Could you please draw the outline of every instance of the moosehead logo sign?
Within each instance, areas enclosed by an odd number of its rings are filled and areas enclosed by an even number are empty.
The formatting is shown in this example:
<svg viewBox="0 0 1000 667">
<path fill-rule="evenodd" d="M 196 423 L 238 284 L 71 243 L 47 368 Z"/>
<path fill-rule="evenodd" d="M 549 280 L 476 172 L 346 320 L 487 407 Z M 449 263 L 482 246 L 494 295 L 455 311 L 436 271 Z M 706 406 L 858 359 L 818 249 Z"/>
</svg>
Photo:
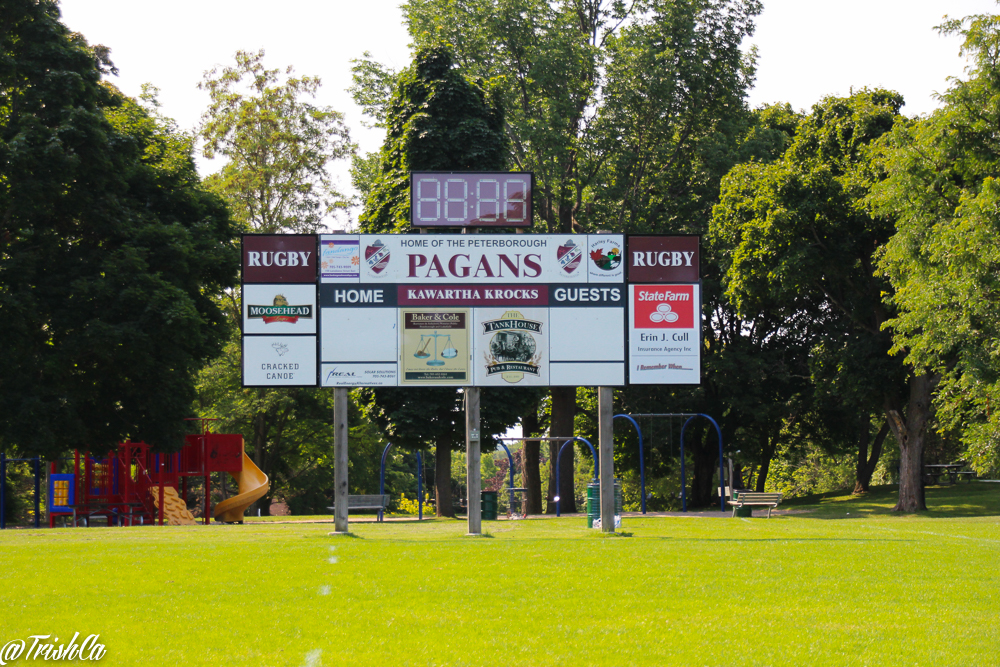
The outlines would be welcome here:
<svg viewBox="0 0 1000 667">
<path fill-rule="evenodd" d="M 248 305 L 248 319 L 261 319 L 266 324 L 277 322 L 284 322 L 294 324 L 301 318 L 313 318 L 313 305 L 290 305 L 284 295 L 279 294 L 274 297 L 272 306 Z"/>
</svg>

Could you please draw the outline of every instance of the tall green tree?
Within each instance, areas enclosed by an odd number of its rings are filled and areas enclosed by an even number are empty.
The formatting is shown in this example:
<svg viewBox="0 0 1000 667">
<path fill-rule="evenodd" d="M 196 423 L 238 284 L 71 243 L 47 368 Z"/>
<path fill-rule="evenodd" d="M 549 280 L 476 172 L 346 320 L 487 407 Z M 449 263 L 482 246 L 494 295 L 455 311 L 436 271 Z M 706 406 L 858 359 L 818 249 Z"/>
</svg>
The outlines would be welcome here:
<svg viewBox="0 0 1000 667">
<path fill-rule="evenodd" d="M 918 122 L 900 127 L 886 140 L 888 177 L 874 192 L 870 201 L 879 214 L 896 217 L 898 230 L 886 247 L 878 266 L 894 288 L 889 297 L 890 306 L 899 309 L 886 324 L 893 336 L 894 350 L 916 369 L 923 369 L 929 389 L 935 378 L 942 378 L 935 400 L 941 427 L 959 431 L 967 448 L 966 458 L 983 473 L 1000 470 L 1000 415 L 1000 365 L 997 342 L 1000 337 L 1000 223 L 996 213 L 1000 198 L 1000 143 L 995 132 L 1000 122 L 1000 68 L 996 62 L 1000 46 L 1000 16 L 983 14 L 944 22 L 939 31 L 965 37 L 961 52 L 972 60 L 966 79 L 952 78 L 948 91 L 939 97 L 944 106 Z M 902 458 L 903 474 L 913 479 L 919 475 L 919 461 L 915 453 Z M 922 442 L 924 435 L 912 429 L 902 434 L 907 451 Z"/>
<path fill-rule="evenodd" d="M 491 90 L 468 79 L 461 69 L 457 69 L 450 49 L 440 44 L 417 50 L 412 66 L 398 75 L 393 92 L 383 112 L 386 138 L 378 158 L 378 175 L 372 186 L 360 219 L 360 229 L 366 233 L 410 231 L 410 207 L 409 172 L 414 171 L 456 170 L 505 171 L 507 158 L 507 140 L 503 129 L 504 114 Z M 357 81 L 356 96 L 364 94 L 370 87 L 363 81 Z"/>
<path fill-rule="evenodd" d="M 858 487 L 866 488 L 874 463 L 868 449 L 871 438 L 870 414 L 881 412 L 902 446 L 904 458 L 910 446 L 919 462 L 921 435 L 930 416 L 929 395 L 934 382 L 923 373 L 910 371 L 899 358 L 888 355 L 892 343 L 883 326 L 892 314 L 882 301 L 891 286 L 874 272 L 876 259 L 895 231 L 893 216 L 872 214 L 865 199 L 884 175 L 878 158 L 879 139 L 906 121 L 899 115 L 902 97 L 886 90 L 862 90 L 847 98 L 829 97 L 818 103 L 797 128 L 794 140 L 780 160 L 769 164 L 748 163 L 735 168 L 723 182 L 720 205 L 716 206 L 712 232 L 719 246 L 725 249 L 727 294 L 742 314 L 768 313 L 773 317 L 790 321 L 805 317 L 809 322 L 806 344 L 810 355 L 810 371 L 816 387 L 814 413 L 842 420 L 840 412 L 823 404 L 824 398 L 855 414 L 850 420 L 858 448 Z M 924 508 L 920 476 L 908 477 L 905 463 L 897 509 L 907 511 Z M 875 433 L 875 452 L 879 449 L 886 433 Z"/>
<path fill-rule="evenodd" d="M 225 159 L 220 171 L 206 179 L 206 185 L 223 198 L 243 232 L 272 233 L 314 233 L 329 225 L 348 203 L 335 188 L 330 172 L 332 162 L 349 157 L 355 151 L 341 113 L 313 102 L 322 83 L 317 77 L 295 77 L 290 66 L 283 72 L 265 67 L 263 50 L 254 53 L 238 51 L 233 65 L 207 72 L 200 86 L 211 98 L 199 129 L 205 157 Z M 255 462 L 274 482 L 269 494 L 255 505 L 262 515 L 268 515 L 273 494 L 282 492 L 283 485 L 315 462 L 315 457 L 301 453 L 317 443 L 329 442 L 329 433 L 319 423 L 332 421 L 325 389 L 274 389 L 241 387 L 239 377 L 240 295 L 231 290 L 221 297 L 229 322 L 227 352 L 205 368 L 201 376 L 199 409 L 202 416 L 220 417 L 224 423 L 245 433 Z"/>
<path fill-rule="evenodd" d="M 226 199 L 235 220 L 252 232 L 288 232 L 311 233 L 322 228 L 347 207 L 348 201 L 336 188 L 329 170 L 332 161 L 348 158 L 355 150 L 341 114 L 329 107 L 312 103 L 321 85 L 319 77 L 292 77 L 294 71 L 290 66 L 283 72 L 265 67 L 263 49 L 253 53 L 239 50 L 235 56 L 235 65 L 207 72 L 198 87 L 209 92 L 210 102 L 199 128 L 205 158 L 220 156 L 226 160 L 221 170 L 208 179 L 208 185 Z"/>
<path fill-rule="evenodd" d="M 410 231 L 409 171 L 462 170 L 501 171 L 506 168 L 507 146 L 503 126 L 503 112 L 488 89 L 471 80 L 455 64 L 450 48 L 440 44 L 417 49 L 412 65 L 397 76 L 392 94 L 376 119 L 386 127 L 387 137 L 378 156 L 377 176 L 372 182 L 359 225 L 363 232 Z M 435 481 L 436 509 L 439 516 L 454 516 L 451 494 L 451 452 L 463 446 L 465 440 L 463 394 L 451 388 L 376 388 L 363 391 L 367 399 L 367 414 L 386 430 L 395 444 L 412 450 L 428 449 L 432 442 L 435 453 Z M 516 399 L 532 393 L 485 389 L 482 398 L 483 433 L 501 433 L 517 422 L 523 402 Z M 373 87 L 363 79 L 364 68 L 355 67 L 356 98 Z"/>
<path fill-rule="evenodd" d="M 163 450 L 180 446 L 194 395 L 195 374 L 205 359 L 217 353 L 224 338 L 223 315 L 211 296 L 234 283 L 238 258 L 231 243 L 233 234 L 223 201 L 202 188 L 194 166 L 191 139 L 99 79 L 113 70 L 106 47 L 92 47 L 61 23 L 56 3 L 45 0 L 13 0 L 4 3 L 0 28 L 0 291 L 0 442 L 49 457 L 75 447 L 99 449 L 127 437 L 144 440 Z"/>
<path fill-rule="evenodd" d="M 762 9 L 757 0 L 647 0 L 631 3 L 597 0 L 521 0 L 457 2 L 446 0 L 410 0 L 402 6 L 409 31 L 418 46 L 443 41 L 453 45 L 458 63 L 468 72 L 496 83 L 506 112 L 505 127 L 509 139 L 511 167 L 534 172 L 536 183 L 534 206 L 537 230 L 563 233 L 594 230 L 702 233 L 707 227 L 719 180 L 733 163 L 735 145 L 750 121 L 744 98 L 754 74 L 754 53 L 741 51 L 742 40 L 754 31 L 753 19 Z M 571 436 L 577 407 L 575 388 L 552 388 L 549 435 Z M 563 480 L 549 479 L 549 510 L 554 495 L 572 499 L 572 466 L 567 464 Z M 677 410 L 704 409 L 704 402 L 687 392 Z M 700 488 L 711 489 L 710 462 L 698 476 Z M 526 443 L 525 458 L 538 460 L 538 443 Z"/>
</svg>

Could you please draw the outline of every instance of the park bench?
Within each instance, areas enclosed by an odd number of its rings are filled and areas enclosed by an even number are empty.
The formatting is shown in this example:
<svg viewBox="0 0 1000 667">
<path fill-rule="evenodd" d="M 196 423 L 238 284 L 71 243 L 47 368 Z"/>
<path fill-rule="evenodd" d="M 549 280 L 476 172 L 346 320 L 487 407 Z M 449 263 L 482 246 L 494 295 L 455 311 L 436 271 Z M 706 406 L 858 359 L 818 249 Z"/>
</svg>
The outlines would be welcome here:
<svg viewBox="0 0 1000 667">
<path fill-rule="evenodd" d="M 756 506 L 767 507 L 768 511 L 767 517 L 770 517 L 771 510 L 780 504 L 782 497 L 782 493 L 774 493 L 743 491 L 736 490 L 732 499 L 726 502 L 734 507 L 733 517 L 737 517 L 737 509 L 745 507 L 752 507 Z"/>
<path fill-rule="evenodd" d="M 356 509 L 370 509 L 379 510 L 379 517 L 389 503 L 389 494 L 380 495 L 376 494 L 374 495 L 348 495 L 348 511 Z M 331 511 L 334 511 L 335 505 L 327 508 Z"/>
<path fill-rule="evenodd" d="M 977 473 L 974 471 L 960 471 L 955 474 L 960 478 L 963 477 L 967 478 L 968 482 L 975 480 Z"/>
</svg>

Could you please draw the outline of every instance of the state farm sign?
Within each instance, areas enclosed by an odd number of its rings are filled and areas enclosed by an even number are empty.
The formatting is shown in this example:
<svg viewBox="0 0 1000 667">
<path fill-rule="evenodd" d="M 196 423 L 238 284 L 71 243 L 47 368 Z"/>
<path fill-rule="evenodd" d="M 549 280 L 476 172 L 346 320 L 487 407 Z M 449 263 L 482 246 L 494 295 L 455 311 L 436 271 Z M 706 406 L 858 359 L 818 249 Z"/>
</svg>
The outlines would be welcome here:
<svg viewBox="0 0 1000 667">
<path fill-rule="evenodd" d="M 695 325 L 695 308 L 694 285 L 675 285 L 671 286 L 636 286 L 635 297 L 632 306 L 633 324 L 636 329 L 663 328 L 674 329 L 692 329 Z"/>
</svg>

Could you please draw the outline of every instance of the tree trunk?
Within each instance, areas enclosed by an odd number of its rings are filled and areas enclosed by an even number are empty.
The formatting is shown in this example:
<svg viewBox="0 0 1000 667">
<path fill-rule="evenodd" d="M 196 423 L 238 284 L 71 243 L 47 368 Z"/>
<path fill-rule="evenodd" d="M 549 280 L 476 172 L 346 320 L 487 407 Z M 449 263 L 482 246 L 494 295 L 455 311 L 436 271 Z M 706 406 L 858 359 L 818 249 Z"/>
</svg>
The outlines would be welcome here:
<svg viewBox="0 0 1000 667">
<path fill-rule="evenodd" d="M 270 480 L 269 490 L 268 494 L 256 501 L 251 507 L 251 513 L 255 508 L 261 516 L 270 516 L 270 497 L 273 493 L 274 483 L 271 467 L 268 463 L 266 454 L 267 436 L 267 422 L 265 413 L 258 413 L 254 418 L 254 462 Z"/>
<path fill-rule="evenodd" d="M 693 441 L 698 444 L 691 448 L 694 469 L 691 487 L 690 506 L 695 507 L 708 507 L 712 505 L 713 486 L 712 481 L 713 475 L 717 470 L 717 446 L 715 442 L 714 431 L 711 438 L 705 438 L 705 430 L 699 429 L 699 437 Z M 705 443 L 706 439 L 711 440 L 710 444 Z"/>
<path fill-rule="evenodd" d="M 904 417 L 894 401 L 887 399 L 885 409 L 887 420 L 900 447 L 900 474 L 899 497 L 897 504 L 893 509 L 897 512 L 913 512 L 926 510 L 923 481 L 923 456 L 926 434 L 926 427 L 931 415 L 931 399 L 933 391 L 940 379 L 939 375 L 927 373 L 910 377 L 910 394 Z"/>
<path fill-rule="evenodd" d="M 451 477 L 451 451 L 449 445 L 438 442 L 435 453 L 435 500 L 437 517 L 454 517 L 455 513 L 452 502 Z"/>
<path fill-rule="evenodd" d="M 881 456 L 885 439 L 889 432 L 889 423 L 883 423 L 872 444 L 871 453 L 867 453 L 870 438 L 869 423 L 869 415 L 865 412 L 860 418 L 860 427 L 858 439 L 858 452 L 856 468 L 856 484 L 852 495 L 859 495 L 869 492 L 871 478 Z"/>
<path fill-rule="evenodd" d="M 550 458 L 547 513 L 555 514 L 554 496 L 560 496 L 560 513 L 576 513 L 575 498 L 573 487 L 575 445 L 568 446 L 559 461 L 560 479 L 557 487 L 555 478 L 556 458 L 565 441 L 552 441 L 550 445 Z M 576 389 L 572 387 L 553 387 L 551 391 L 552 405 L 551 409 L 550 432 L 551 437 L 573 437 L 573 423 L 576 411 Z"/>
<path fill-rule="evenodd" d="M 773 459 L 776 445 L 776 437 L 772 437 L 766 436 L 766 440 L 755 484 L 755 492 L 764 492 L 770 465 Z"/>
<path fill-rule="evenodd" d="M 540 470 L 540 441 L 525 441 L 522 449 L 523 483 L 526 490 L 523 511 L 525 515 L 532 514 L 541 514 L 543 510 L 542 500 Z M 540 430 L 536 404 L 533 410 L 522 418 L 522 430 L 525 437 L 536 436 Z"/>
</svg>

